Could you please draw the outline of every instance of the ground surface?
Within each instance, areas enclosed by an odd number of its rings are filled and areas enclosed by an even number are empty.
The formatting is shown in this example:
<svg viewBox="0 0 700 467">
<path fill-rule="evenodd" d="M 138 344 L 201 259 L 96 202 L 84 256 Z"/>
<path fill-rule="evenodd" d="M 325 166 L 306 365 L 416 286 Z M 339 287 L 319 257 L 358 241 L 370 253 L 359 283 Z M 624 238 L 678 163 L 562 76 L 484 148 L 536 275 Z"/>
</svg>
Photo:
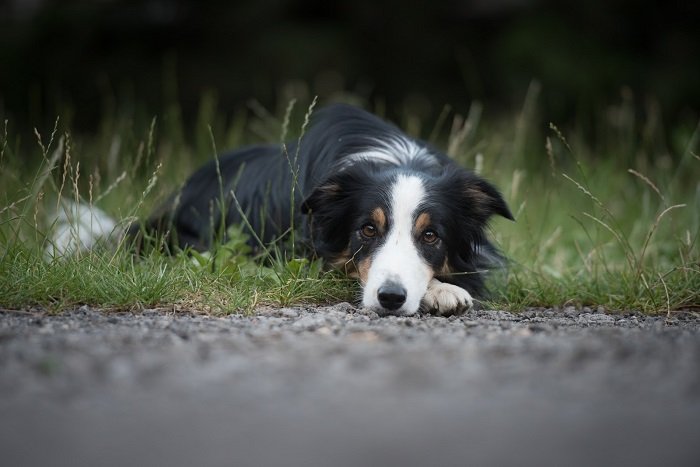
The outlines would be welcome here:
<svg viewBox="0 0 700 467">
<path fill-rule="evenodd" d="M 342 304 L 327 308 L 260 309 L 255 315 L 216 317 L 154 311 L 106 314 L 84 308 L 56 316 L 27 312 L 0 312 L 0 464 L 10 466 L 33 465 L 71 466 L 90 465 L 232 465 L 351 466 L 376 465 L 570 465 L 700 466 L 700 319 L 695 315 L 652 318 L 635 315 L 610 315 L 591 310 L 534 310 L 516 314 L 482 310 L 456 318 L 429 317 L 385 318 Z"/>
</svg>

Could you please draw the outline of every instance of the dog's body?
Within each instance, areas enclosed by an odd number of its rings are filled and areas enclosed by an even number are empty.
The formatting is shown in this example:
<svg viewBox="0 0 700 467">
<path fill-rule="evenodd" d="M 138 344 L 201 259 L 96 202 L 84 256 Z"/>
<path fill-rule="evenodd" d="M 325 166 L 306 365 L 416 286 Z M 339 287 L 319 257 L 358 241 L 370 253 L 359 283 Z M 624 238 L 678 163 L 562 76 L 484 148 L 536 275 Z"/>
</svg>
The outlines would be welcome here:
<svg viewBox="0 0 700 467">
<path fill-rule="evenodd" d="M 203 166 L 140 228 L 150 234 L 169 234 L 168 241 L 171 245 L 206 250 L 221 229 L 222 219 L 226 226 L 243 222 L 242 211 L 259 240 L 269 242 L 287 233 L 294 222 L 314 251 L 332 265 L 359 279 L 363 287 L 363 305 L 383 313 L 411 315 L 422 308 L 444 313 L 455 313 L 472 306 L 472 294 L 479 297 L 484 291 L 483 273 L 501 257 L 486 238 L 484 230 L 488 220 L 494 213 L 512 219 L 511 213 L 497 190 L 478 176 L 459 167 L 446 156 L 407 136 L 395 127 L 360 109 L 343 105 L 333 105 L 314 114 L 310 128 L 298 144 L 254 146 L 237 150 Z M 224 199 L 225 217 L 219 210 Z"/>
</svg>

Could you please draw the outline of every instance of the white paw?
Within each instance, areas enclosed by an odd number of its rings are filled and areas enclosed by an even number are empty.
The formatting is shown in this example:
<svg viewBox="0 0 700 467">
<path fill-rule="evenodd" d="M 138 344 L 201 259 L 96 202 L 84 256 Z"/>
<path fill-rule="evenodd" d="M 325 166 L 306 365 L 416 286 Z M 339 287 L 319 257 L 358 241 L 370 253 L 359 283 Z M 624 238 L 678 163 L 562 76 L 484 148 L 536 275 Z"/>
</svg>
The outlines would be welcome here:
<svg viewBox="0 0 700 467">
<path fill-rule="evenodd" d="M 423 304 L 426 310 L 441 315 L 459 314 L 465 312 L 473 307 L 473 299 L 467 290 L 452 284 L 442 282 L 436 279 L 432 279 L 429 284 L 425 295 L 423 298 Z"/>
</svg>

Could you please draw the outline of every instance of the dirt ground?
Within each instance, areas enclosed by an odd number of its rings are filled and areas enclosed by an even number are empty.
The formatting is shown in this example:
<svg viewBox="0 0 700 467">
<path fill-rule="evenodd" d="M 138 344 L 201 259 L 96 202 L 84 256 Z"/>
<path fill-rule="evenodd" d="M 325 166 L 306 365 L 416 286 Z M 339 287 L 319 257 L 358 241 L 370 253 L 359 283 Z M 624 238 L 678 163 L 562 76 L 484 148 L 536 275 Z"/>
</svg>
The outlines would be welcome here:
<svg viewBox="0 0 700 467">
<path fill-rule="evenodd" d="M 231 315 L 223 317 L 156 311 L 133 313 L 103 313 L 86 307 L 54 316 L 38 312 L 0 311 L 0 464 L 10 466 L 136 466 L 140 465 L 215 466 L 518 465 L 700 466 L 700 316 L 688 313 L 653 318 L 635 314 L 607 314 L 592 309 L 531 310 L 516 314 L 498 311 L 475 311 L 459 317 L 381 317 L 344 303 L 331 307 L 260 309 L 252 316 Z"/>
</svg>

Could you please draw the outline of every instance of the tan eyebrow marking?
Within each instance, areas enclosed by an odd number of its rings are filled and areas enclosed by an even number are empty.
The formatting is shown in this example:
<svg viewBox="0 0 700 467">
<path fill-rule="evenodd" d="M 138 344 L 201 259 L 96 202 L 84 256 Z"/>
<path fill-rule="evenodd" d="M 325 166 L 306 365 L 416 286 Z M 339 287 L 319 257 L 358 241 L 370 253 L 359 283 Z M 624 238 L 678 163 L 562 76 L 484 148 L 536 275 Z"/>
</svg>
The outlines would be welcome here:
<svg viewBox="0 0 700 467">
<path fill-rule="evenodd" d="M 417 218 L 414 225 L 414 229 L 416 234 L 422 233 L 425 229 L 429 227 L 431 223 L 431 216 L 426 212 L 422 212 Z"/>
<path fill-rule="evenodd" d="M 378 230 L 382 233 L 386 230 L 386 216 L 382 208 L 378 207 L 372 211 L 370 216 Z"/>
</svg>

